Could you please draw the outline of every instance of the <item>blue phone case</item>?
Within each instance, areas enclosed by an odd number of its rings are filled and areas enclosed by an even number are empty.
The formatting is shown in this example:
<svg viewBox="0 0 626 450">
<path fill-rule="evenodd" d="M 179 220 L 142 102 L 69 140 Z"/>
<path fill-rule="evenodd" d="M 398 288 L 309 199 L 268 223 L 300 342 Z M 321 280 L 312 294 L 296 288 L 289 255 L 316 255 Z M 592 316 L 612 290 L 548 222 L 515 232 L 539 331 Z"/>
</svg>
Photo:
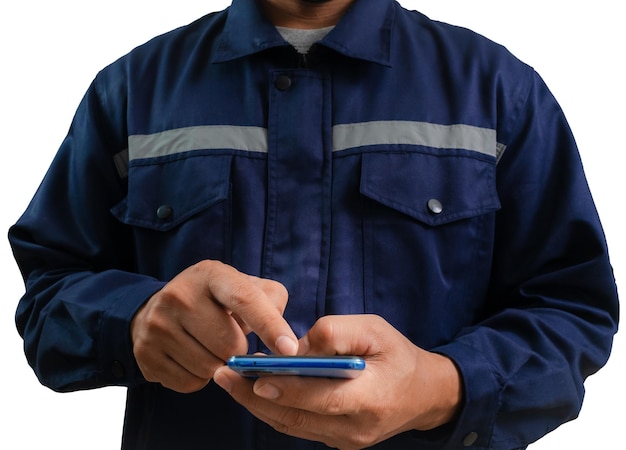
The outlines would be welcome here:
<svg viewBox="0 0 626 450">
<path fill-rule="evenodd" d="M 229 358 L 227 363 L 230 368 L 247 377 L 257 377 L 261 375 L 282 375 L 340 378 L 355 378 L 362 373 L 366 364 L 362 357 L 350 356 L 288 356 L 266 355 L 240 355 Z"/>
</svg>

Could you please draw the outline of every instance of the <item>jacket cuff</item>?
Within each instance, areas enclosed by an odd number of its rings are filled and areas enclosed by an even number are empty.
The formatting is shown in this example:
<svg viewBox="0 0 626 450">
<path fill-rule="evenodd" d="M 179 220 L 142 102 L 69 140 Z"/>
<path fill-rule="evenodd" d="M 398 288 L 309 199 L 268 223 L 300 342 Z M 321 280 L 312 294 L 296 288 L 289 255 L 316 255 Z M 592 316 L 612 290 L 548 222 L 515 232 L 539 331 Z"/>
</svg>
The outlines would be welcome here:
<svg viewBox="0 0 626 450">
<path fill-rule="evenodd" d="M 111 385 L 132 386 L 145 382 L 134 356 L 130 328 L 132 320 L 139 309 L 158 291 L 167 283 L 151 280 L 132 286 L 126 286 L 120 293 L 110 308 L 103 317 L 100 334 L 100 368 L 102 385 Z"/>
<path fill-rule="evenodd" d="M 445 449 L 455 449 L 464 448 L 476 450 L 489 448 L 493 432 L 502 385 L 490 362 L 485 359 L 480 352 L 473 348 L 458 342 L 452 343 L 432 350 L 432 351 L 446 356 L 453 360 L 461 374 L 463 385 L 464 399 L 460 412 L 452 427 Z"/>
</svg>

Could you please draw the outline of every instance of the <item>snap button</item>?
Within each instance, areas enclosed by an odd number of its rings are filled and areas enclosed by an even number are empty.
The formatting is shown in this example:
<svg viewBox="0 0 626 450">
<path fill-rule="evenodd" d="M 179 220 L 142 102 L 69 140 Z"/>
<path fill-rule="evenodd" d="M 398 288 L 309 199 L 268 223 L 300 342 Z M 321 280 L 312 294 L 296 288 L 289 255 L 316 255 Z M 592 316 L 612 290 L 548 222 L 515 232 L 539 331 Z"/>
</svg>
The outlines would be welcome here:
<svg viewBox="0 0 626 450">
<path fill-rule="evenodd" d="M 438 214 L 442 213 L 443 209 L 443 207 L 440 201 L 436 199 L 431 199 L 427 202 L 427 206 L 429 210 L 432 214 L 438 215 Z"/>
<path fill-rule="evenodd" d="M 285 91 L 289 89 L 292 83 L 292 82 L 289 76 L 283 75 L 281 75 L 276 78 L 275 83 L 276 88 L 282 91 Z"/>
<path fill-rule="evenodd" d="M 473 445 L 478 439 L 478 433 L 474 432 L 471 432 L 464 438 L 463 443 L 464 447 L 469 447 Z"/>
<path fill-rule="evenodd" d="M 173 208 L 169 205 L 162 205 L 157 209 L 156 213 L 158 218 L 162 220 L 165 220 L 171 217 L 173 213 Z"/>
</svg>

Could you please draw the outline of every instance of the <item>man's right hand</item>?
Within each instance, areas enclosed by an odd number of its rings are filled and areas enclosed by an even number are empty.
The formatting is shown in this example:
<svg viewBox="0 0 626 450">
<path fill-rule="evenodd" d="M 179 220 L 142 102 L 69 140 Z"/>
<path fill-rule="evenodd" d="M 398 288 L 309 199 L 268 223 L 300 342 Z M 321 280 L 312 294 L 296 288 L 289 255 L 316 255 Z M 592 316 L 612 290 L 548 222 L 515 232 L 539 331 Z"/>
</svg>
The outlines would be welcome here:
<svg viewBox="0 0 626 450">
<path fill-rule="evenodd" d="M 246 334 L 253 331 L 275 354 L 296 355 L 299 341 L 282 315 L 286 306 L 288 294 L 284 286 L 278 282 L 246 275 L 220 262 L 207 260 L 190 267 L 182 272 L 155 294 L 149 300 L 136 314 L 131 324 L 131 333 L 134 355 L 141 371 L 147 381 L 157 382 L 170 389 L 184 393 L 200 390 L 209 382 L 215 372 L 231 355 L 248 353 Z"/>
</svg>

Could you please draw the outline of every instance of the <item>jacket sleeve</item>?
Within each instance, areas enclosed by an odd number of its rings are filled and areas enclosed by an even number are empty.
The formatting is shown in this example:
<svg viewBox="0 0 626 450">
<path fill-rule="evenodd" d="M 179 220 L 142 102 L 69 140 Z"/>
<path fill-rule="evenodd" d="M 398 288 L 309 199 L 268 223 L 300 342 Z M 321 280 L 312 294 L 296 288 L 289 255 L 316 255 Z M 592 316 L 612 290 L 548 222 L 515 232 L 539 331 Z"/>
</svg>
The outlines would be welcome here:
<svg viewBox="0 0 626 450">
<path fill-rule="evenodd" d="M 126 184 L 116 167 L 113 157 L 126 147 L 123 87 L 121 83 L 111 88 L 117 106 L 108 108 L 105 90 L 99 88 L 100 76 L 94 82 L 80 104 L 70 129 L 42 183 L 25 213 L 9 231 L 9 240 L 26 284 L 26 292 L 19 304 L 16 316 L 18 330 L 23 338 L 27 358 L 41 382 L 54 390 L 65 391 L 109 385 L 130 385 L 141 381 L 141 376 L 134 360 L 129 332 L 129 324 L 136 311 L 164 283 L 135 273 L 132 237 L 108 210 L 125 196 Z"/>
<path fill-rule="evenodd" d="M 534 72 L 508 121 L 503 123 L 499 135 L 506 140 L 506 149 L 498 164 L 497 187 L 502 207 L 497 214 L 492 276 L 486 309 L 481 322 L 462 331 L 453 342 L 436 350 L 453 358 L 461 370 L 465 385 L 465 405 L 450 443 L 450 448 L 501 449 L 522 448 L 563 423 L 576 417 L 582 405 L 585 379 L 607 362 L 618 320 L 618 302 L 615 282 L 609 260 L 604 236 L 584 174 L 577 148 L 561 109 L 541 79 Z"/>
</svg>

